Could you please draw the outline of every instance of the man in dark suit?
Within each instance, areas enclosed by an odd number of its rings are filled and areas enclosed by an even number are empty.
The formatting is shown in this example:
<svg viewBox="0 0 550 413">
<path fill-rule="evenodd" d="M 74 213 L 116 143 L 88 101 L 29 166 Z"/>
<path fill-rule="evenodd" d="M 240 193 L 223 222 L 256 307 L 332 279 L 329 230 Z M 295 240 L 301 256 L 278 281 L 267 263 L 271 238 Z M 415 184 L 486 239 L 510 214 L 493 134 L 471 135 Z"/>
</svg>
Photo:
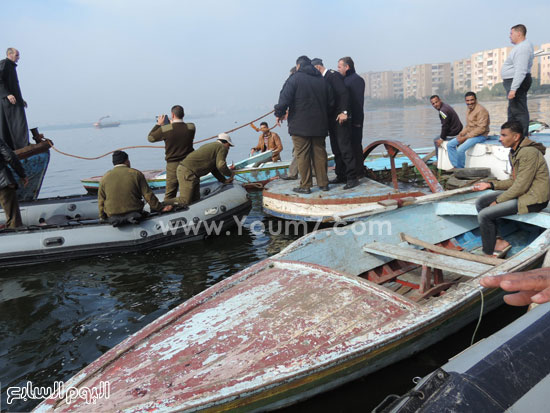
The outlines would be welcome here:
<svg viewBox="0 0 550 413">
<path fill-rule="evenodd" d="M 359 184 L 357 177 L 351 134 L 351 124 L 348 120 L 349 98 L 349 94 L 341 74 L 333 70 L 329 70 L 324 67 L 322 60 L 318 58 L 313 58 L 312 64 L 323 76 L 331 87 L 334 94 L 335 104 L 334 108 L 329 114 L 329 132 L 332 151 L 335 157 L 336 169 L 335 167 L 336 178 L 329 182 L 334 184 L 347 182 L 343 189 L 351 189 Z"/>
<path fill-rule="evenodd" d="M 365 174 L 362 140 L 364 116 L 364 105 L 365 83 L 364 79 L 357 74 L 355 70 L 354 62 L 351 57 L 343 57 L 338 62 L 338 72 L 344 77 L 344 81 L 350 94 L 350 98 L 352 141 L 353 149 L 355 157 L 357 178 L 362 178 Z"/>
</svg>

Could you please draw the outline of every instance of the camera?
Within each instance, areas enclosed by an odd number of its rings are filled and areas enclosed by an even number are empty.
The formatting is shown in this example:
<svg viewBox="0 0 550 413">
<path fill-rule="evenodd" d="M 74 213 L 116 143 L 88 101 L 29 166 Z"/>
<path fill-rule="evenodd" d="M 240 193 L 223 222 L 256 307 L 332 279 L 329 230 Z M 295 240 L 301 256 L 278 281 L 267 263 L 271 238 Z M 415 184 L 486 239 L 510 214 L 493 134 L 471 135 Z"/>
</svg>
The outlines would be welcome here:
<svg viewBox="0 0 550 413">
<path fill-rule="evenodd" d="M 170 124 L 170 120 L 168 116 L 169 115 L 164 115 L 164 120 L 163 125 L 165 125 Z M 159 117 L 160 116 L 156 116 L 156 120 L 158 121 Z"/>
</svg>

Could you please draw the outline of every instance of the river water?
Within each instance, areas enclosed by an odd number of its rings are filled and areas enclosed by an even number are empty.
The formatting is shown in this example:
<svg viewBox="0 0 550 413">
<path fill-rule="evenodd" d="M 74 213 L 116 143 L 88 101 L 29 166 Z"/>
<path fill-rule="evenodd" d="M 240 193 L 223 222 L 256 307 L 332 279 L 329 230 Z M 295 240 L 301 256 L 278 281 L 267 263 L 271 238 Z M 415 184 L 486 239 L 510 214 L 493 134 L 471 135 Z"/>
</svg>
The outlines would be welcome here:
<svg viewBox="0 0 550 413">
<path fill-rule="evenodd" d="M 144 253 L 107 256 L 60 262 L 15 269 L 0 269 L 0 411 L 29 411 L 39 402 L 34 400 L 17 401 L 7 405 L 6 390 L 10 386 L 21 387 L 32 381 L 33 386 L 52 386 L 55 381 L 66 380 L 108 350 L 161 315 L 198 293 L 251 264 L 277 253 L 302 234 L 274 235 L 246 229 L 253 221 L 269 221 L 261 209 L 261 194 L 252 194 L 253 207 L 245 223 L 245 229 L 241 235 L 231 234 L 172 248 L 150 251 Z M 336 412 L 369 411 L 389 393 L 404 393 L 412 384 L 411 379 L 428 373 L 469 345 L 474 326 L 470 325 L 452 337 L 412 357 L 369 376 L 285 410 L 289 412 L 317 411 Z M 440 128 L 436 110 L 428 105 L 402 108 L 385 108 L 366 112 L 364 144 L 377 139 L 396 139 L 415 147 L 429 147 Z M 89 157 L 97 156 L 117 148 L 136 145 L 148 145 L 146 137 L 153 123 L 123 124 L 119 127 L 99 130 L 91 128 L 65 129 L 49 129 L 45 134 L 63 152 Z M 102 174 L 111 168 L 110 156 L 93 161 L 67 157 L 52 151 L 50 166 L 45 179 L 41 196 L 65 195 L 84 192 L 79 179 Z M 245 113 L 200 119 L 185 119 L 197 123 L 197 139 L 205 138 L 247 122 L 267 111 Z M 134 149 L 128 151 L 133 167 L 143 170 L 164 168 L 163 149 Z M 256 145 L 258 134 L 247 127 L 231 134 L 236 147 L 230 150 L 228 161 L 236 161 L 247 157 L 251 147 Z M 524 310 L 503 307 L 484 318 L 478 338 L 491 333 L 521 314 Z M 550 122 L 550 97 L 529 100 L 531 118 Z M 483 103 L 490 113 L 494 132 L 506 119 L 506 101 Z M 281 135 L 284 147 L 282 159 L 289 159 L 292 145 L 285 126 L 275 130 Z M 465 120 L 465 105 L 454 105 L 461 118 Z M 271 114 L 266 120 L 271 124 L 274 119 Z"/>
</svg>

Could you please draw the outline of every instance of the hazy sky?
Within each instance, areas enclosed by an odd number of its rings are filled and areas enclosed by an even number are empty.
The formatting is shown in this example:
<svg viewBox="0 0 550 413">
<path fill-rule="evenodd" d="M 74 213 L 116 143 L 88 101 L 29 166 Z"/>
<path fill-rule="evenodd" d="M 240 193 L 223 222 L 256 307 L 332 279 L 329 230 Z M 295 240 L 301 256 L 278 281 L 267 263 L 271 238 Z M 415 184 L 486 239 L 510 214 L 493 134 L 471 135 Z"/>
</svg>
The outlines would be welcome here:
<svg viewBox="0 0 550 413">
<path fill-rule="evenodd" d="M 21 53 L 18 71 L 23 94 L 29 105 L 28 116 L 31 125 L 92 121 L 108 113 L 119 119 L 148 117 L 167 112 L 173 104 L 182 104 L 188 114 L 200 114 L 223 110 L 230 112 L 245 109 L 259 115 L 271 109 L 290 68 L 300 54 L 323 58 L 327 67 L 335 68 L 339 57 L 348 55 L 354 58 L 358 72 L 401 69 L 409 65 L 457 60 L 480 50 L 509 45 L 508 35 L 511 25 L 522 23 L 528 27 L 528 38 L 535 44 L 550 42 L 550 1 L 469 1 L 420 0 L 352 1 L 285 1 L 91 0 L 0 0 L 2 15 L 0 50 L 15 46 Z"/>
</svg>

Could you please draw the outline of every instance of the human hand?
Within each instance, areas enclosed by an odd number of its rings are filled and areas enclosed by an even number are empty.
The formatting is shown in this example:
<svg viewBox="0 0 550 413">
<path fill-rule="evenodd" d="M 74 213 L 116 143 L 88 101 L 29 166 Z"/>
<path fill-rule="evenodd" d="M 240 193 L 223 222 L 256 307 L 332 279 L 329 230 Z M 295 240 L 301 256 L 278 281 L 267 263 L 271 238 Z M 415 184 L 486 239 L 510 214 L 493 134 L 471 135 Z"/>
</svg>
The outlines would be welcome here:
<svg viewBox="0 0 550 413">
<path fill-rule="evenodd" d="M 16 100 L 15 96 L 10 94 L 10 95 L 7 96 L 8 99 L 11 104 L 15 105 L 17 101 Z"/>
<path fill-rule="evenodd" d="M 473 190 L 476 191 L 481 191 L 492 188 L 491 187 L 491 184 L 486 182 L 481 182 L 473 185 Z"/>
<path fill-rule="evenodd" d="M 166 115 L 162 114 L 164 115 L 159 115 L 157 118 L 157 125 L 161 126 L 164 125 L 165 120 L 166 116 Z"/>
<path fill-rule="evenodd" d="M 460 144 L 464 143 L 467 139 L 464 135 L 462 136 L 458 135 L 460 136 L 456 136 L 458 137 L 456 138 L 459 143 Z"/>
<path fill-rule="evenodd" d="M 348 115 L 344 113 L 340 113 L 337 117 L 337 121 L 341 124 L 346 121 L 348 120 Z"/>
<path fill-rule="evenodd" d="M 23 186 L 26 187 L 28 186 L 29 181 L 28 177 L 26 177 L 22 179 L 23 183 Z"/>
<path fill-rule="evenodd" d="M 439 138 L 441 139 L 439 139 L 435 142 L 436 146 L 439 146 L 437 147 L 441 146 L 441 145 L 443 141 L 443 139 Z"/>
<path fill-rule="evenodd" d="M 28 106 L 26 101 L 23 101 L 23 104 L 26 109 Z"/>
<path fill-rule="evenodd" d="M 488 276 L 484 277 L 480 280 L 480 284 L 485 287 L 492 288 L 499 287 L 506 291 L 512 292 L 517 291 L 515 294 L 509 294 L 504 297 L 504 300 L 507 304 L 515 306 L 524 306 L 533 303 L 542 304 L 550 301 L 550 268 L 541 268 L 518 273 L 495 276 Z"/>
<path fill-rule="evenodd" d="M 514 99 L 516 95 L 516 91 L 514 90 L 510 90 L 510 92 L 508 94 L 507 98 L 510 100 Z"/>
<path fill-rule="evenodd" d="M 167 205 L 162 208 L 161 212 L 169 212 L 173 210 L 173 205 Z"/>
</svg>

